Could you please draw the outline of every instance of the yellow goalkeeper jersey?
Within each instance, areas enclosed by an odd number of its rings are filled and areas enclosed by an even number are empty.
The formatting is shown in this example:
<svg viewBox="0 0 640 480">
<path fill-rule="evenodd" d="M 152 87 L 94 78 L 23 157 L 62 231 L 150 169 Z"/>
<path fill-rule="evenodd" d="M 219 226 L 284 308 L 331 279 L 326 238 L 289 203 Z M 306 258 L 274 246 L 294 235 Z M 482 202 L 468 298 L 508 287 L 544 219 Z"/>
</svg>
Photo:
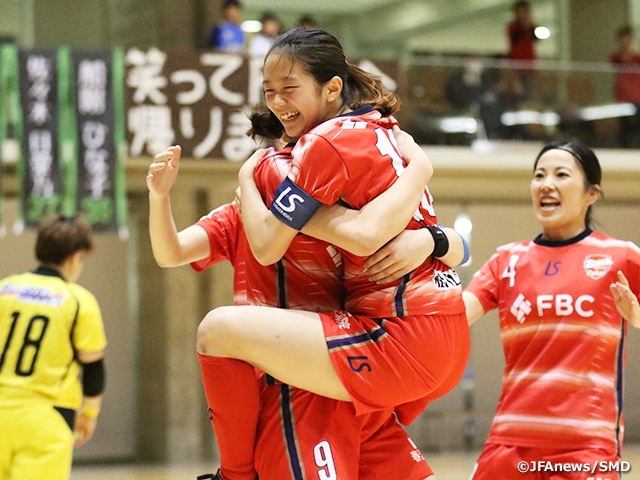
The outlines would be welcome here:
<svg viewBox="0 0 640 480">
<path fill-rule="evenodd" d="M 35 271 L 8 277 L 0 281 L 0 405 L 14 405 L 32 401 L 47 401 L 69 408 L 77 408 L 82 400 L 78 380 L 78 365 L 75 359 L 75 351 L 102 351 L 106 345 L 103 323 L 97 300 L 89 291 L 75 283 L 67 282 L 54 270 L 42 266 Z"/>
</svg>

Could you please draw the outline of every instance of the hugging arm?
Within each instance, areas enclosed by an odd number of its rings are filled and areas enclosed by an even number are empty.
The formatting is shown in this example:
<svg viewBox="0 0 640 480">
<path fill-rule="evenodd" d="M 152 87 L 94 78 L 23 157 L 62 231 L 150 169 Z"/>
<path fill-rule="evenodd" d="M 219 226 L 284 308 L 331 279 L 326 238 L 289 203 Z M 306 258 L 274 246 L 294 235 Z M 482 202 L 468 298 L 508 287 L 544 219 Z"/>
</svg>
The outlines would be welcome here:
<svg viewBox="0 0 640 480">
<path fill-rule="evenodd" d="M 414 142 L 412 137 L 399 129 L 393 128 L 401 152 L 409 164 L 403 173 L 391 187 L 359 210 L 352 210 L 336 205 L 329 207 L 322 205 L 302 228 L 302 232 L 333 244 L 360 256 L 370 255 L 405 228 L 423 197 L 425 187 L 433 172 L 432 166 L 423 150 Z M 255 184 L 253 177 L 254 160 L 250 159 L 242 168 L 239 176 L 242 195 L 242 215 L 252 251 L 260 263 L 269 264 L 278 261 L 286 251 L 297 231 L 277 219 L 266 207 Z"/>
<path fill-rule="evenodd" d="M 370 256 L 396 235 L 404 230 L 423 197 L 426 185 L 433 173 L 433 168 L 425 153 L 410 135 L 394 126 L 394 135 L 404 159 L 409 162 L 409 166 L 391 187 L 358 210 L 351 210 L 341 206 L 321 207 L 303 228 L 301 232 L 345 249 L 359 256 Z"/>
<path fill-rule="evenodd" d="M 397 280 L 415 269 L 423 263 L 434 253 L 435 241 L 429 230 L 423 228 L 416 230 L 405 230 L 369 258 L 364 264 L 369 280 L 382 284 L 388 283 Z M 443 227 L 441 229 L 447 237 L 449 248 L 445 255 L 437 258 L 446 265 L 453 268 L 467 262 L 469 255 L 469 249 L 468 245 L 462 236 L 452 228 Z"/>
</svg>

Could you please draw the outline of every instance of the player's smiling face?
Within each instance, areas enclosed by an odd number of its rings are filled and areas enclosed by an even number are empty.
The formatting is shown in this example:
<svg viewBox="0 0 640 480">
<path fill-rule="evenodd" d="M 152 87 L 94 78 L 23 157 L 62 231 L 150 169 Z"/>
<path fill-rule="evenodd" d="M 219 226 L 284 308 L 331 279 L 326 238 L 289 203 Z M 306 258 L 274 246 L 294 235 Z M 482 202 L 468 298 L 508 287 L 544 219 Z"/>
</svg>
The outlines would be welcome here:
<svg viewBox="0 0 640 480">
<path fill-rule="evenodd" d="M 551 149 L 543 154 L 538 161 L 530 186 L 535 216 L 543 228 L 543 237 L 552 240 L 564 240 L 572 238 L 582 232 L 586 227 L 585 219 L 588 207 L 597 201 L 599 192 L 592 188 L 585 188 L 585 177 L 582 169 L 570 153 L 560 149 Z"/>
<path fill-rule="evenodd" d="M 266 105 L 276 116 L 282 124 L 288 137 L 295 140 L 319 124 L 337 115 L 341 106 L 340 92 L 342 87 L 341 81 L 336 77 L 324 85 L 320 85 L 302 66 L 288 58 L 272 52 L 266 59 L 263 71 L 264 78 L 263 85 Z M 339 86 L 335 85 L 337 79 Z"/>
</svg>

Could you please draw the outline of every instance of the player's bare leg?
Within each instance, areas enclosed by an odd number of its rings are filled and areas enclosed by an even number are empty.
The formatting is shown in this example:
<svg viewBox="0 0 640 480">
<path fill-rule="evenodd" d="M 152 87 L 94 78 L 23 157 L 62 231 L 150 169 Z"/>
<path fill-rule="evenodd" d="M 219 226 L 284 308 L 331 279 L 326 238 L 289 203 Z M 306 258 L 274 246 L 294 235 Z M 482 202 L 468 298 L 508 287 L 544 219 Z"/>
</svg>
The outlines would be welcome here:
<svg viewBox="0 0 640 480">
<path fill-rule="evenodd" d="M 233 358 L 245 361 L 261 369 L 282 382 L 317 394 L 343 401 L 350 401 L 350 397 L 339 379 L 329 355 L 320 318 L 316 313 L 265 307 L 243 306 L 217 308 L 208 313 L 198 328 L 197 349 L 201 355 Z"/>
</svg>

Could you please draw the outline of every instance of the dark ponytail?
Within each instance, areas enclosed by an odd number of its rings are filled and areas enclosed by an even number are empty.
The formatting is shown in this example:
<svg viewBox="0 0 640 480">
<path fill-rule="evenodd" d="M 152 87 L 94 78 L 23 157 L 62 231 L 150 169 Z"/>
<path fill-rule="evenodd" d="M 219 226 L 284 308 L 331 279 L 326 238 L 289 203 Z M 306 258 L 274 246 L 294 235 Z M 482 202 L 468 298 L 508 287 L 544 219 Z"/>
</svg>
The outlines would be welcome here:
<svg viewBox="0 0 640 480">
<path fill-rule="evenodd" d="M 348 104 L 350 108 L 355 109 L 363 106 L 368 105 L 381 112 L 382 116 L 389 116 L 397 112 L 400 107 L 400 99 L 396 94 L 386 89 L 383 85 L 380 77 L 372 74 L 352 64 L 347 63 L 347 86 L 348 94 L 351 98 Z"/>
<path fill-rule="evenodd" d="M 250 116 L 251 126 L 246 134 L 254 138 L 257 136 L 267 139 L 278 139 L 282 137 L 285 131 L 283 125 L 273 113 L 262 103 L 260 106 L 256 107 Z"/>
</svg>

